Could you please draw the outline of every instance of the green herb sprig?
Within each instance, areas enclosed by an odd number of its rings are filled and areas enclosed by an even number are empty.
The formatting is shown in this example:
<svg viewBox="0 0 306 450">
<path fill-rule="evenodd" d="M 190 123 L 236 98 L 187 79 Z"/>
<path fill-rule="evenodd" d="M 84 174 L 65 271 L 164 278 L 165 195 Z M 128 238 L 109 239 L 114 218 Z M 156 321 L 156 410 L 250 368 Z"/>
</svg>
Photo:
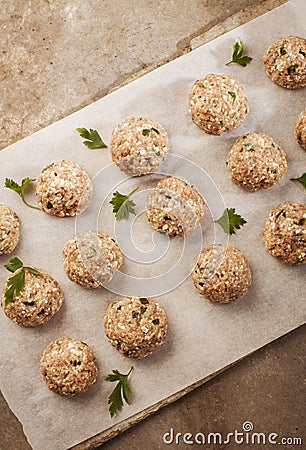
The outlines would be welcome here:
<svg viewBox="0 0 306 450">
<path fill-rule="evenodd" d="M 77 130 L 82 138 L 86 139 L 83 143 L 86 147 L 90 149 L 107 148 L 107 145 L 104 143 L 97 130 L 91 129 L 91 127 L 88 131 L 86 128 L 78 128 L 77 127 L 76 132 Z"/>
<path fill-rule="evenodd" d="M 115 216 L 117 220 L 127 219 L 130 213 L 135 214 L 135 209 L 133 208 L 137 205 L 131 200 L 128 199 L 136 192 L 139 187 L 137 185 L 128 195 L 124 195 L 117 191 L 113 193 L 113 197 L 109 203 L 113 205 L 113 213 L 115 213 Z"/>
<path fill-rule="evenodd" d="M 226 63 L 226 65 L 228 65 L 232 63 L 236 63 L 244 67 L 249 63 L 251 62 L 252 58 L 243 54 L 244 45 L 243 41 L 240 39 L 233 45 L 232 50 L 232 60 Z"/>
<path fill-rule="evenodd" d="M 128 378 L 133 369 L 132 366 L 127 374 L 122 374 L 117 370 L 113 370 L 111 374 L 108 374 L 105 380 L 112 382 L 118 382 L 112 393 L 110 395 L 108 399 L 109 409 L 110 416 L 113 417 L 116 413 L 122 409 L 123 405 L 123 398 L 127 404 L 131 391 L 128 385 Z"/>
<path fill-rule="evenodd" d="M 54 162 L 44 167 L 41 171 L 41 173 L 44 173 L 45 172 L 50 168 L 54 166 Z"/>
<path fill-rule="evenodd" d="M 6 177 L 4 186 L 7 188 L 12 190 L 16 192 L 21 198 L 24 203 L 29 207 L 38 210 L 40 210 L 40 208 L 36 206 L 29 204 L 25 199 L 24 194 L 24 190 L 29 183 L 35 181 L 35 180 L 36 179 L 27 177 L 27 178 L 22 179 L 21 185 L 20 185 L 15 181 L 12 179 L 7 178 Z"/>
<path fill-rule="evenodd" d="M 7 289 L 5 293 L 5 307 L 13 300 L 14 295 L 18 297 L 24 289 L 25 275 L 25 270 L 39 276 L 40 272 L 33 268 L 28 266 L 24 266 L 21 260 L 17 257 L 13 257 L 9 259 L 9 263 L 3 266 L 8 270 L 13 273 L 19 270 L 17 273 L 9 278 L 6 283 L 7 285 Z"/>
<path fill-rule="evenodd" d="M 306 171 L 303 175 L 298 178 L 291 178 L 291 181 L 296 181 L 302 184 L 305 189 L 306 189 Z"/>
<path fill-rule="evenodd" d="M 240 216 L 240 215 L 235 213 L 235 208 L 229 208 L 231 209 L 226 208 L 223 214 L 219 219 L 214 222 L 216 222 L 221 226 L 226 234 L 235 234 L 235 229 L 240 229 L 240 227 L 247 223 L 245 219 Z"/>
</svg>

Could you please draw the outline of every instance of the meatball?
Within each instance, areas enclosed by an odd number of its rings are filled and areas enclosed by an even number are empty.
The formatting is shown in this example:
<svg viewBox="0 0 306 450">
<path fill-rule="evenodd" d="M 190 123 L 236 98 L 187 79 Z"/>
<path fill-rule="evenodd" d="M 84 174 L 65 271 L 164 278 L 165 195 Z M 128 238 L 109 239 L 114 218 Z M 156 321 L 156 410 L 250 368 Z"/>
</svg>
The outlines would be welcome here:
<svg viewBox="0 0 306 450">
<path fill-rule="evenodd" d="M 243 87 L 237 79 L 228 75 L 222 75 L 210 74 L 195 82 L 189 95 L 188 104 L 188 109 L 192 119 L 195 123 L 207 133 L 216 135 L 220 135 L 225 132 L 236 128 L 245 118 L 249 110 L 248 101 Z"/>
<path fill-rule="evenodd" d="M 251 283 L 251 272 L 245 255 L 231 244 L 226 245 L 222 244 L 212 244 L 200 252 L 197 263 L 191 273 L 192 280 L 198 292 L 211 302 L 226 303 L 237 300 L 245 296 Z"/>
<path fill-rule="evenodd" d="M 190 184 L 186 181 L 180 178 L 173 176 L 162 178 L 157 184 L 155 188 L 151 190 L 147 198 L 146 211 L 147 220 L 153 229 L 158 231 L 167 233 L 170 236 L 183 236 L 191 233 L 204 221 L 204 216 L 205 202 L 195 187 Z"/>
<path fill-rule="evenodd" d="M 268 76 L 278 85 L 288 89 L 297 89 L 306 86 L 306 39 L 296 36 L 286 36 L 278 39 L 268 48 L 263 57 L 263 62 L 265 70 Z"/>
<path fill-rule="evenodd" d="M 63 396 L 68 397 L 72 397 L 83 392 L 87 391 L 90 386 L 95 382 L 98 374 L 98 370 L 94 353 L 87 344 L 76 339 L 63 337 L 51 342 L 44 350 L 40 363 L 40 370 L 44 380 L 50 390 Z"/>
<path fill-rule="evenodd" d="M 43 324 L 49 320 L 58 312 L 62 305 L 64 300 L 64 295 L 57 281 L 52 276 L 42 272 L 38 274 L 31 272 L 25 268 L 22 268 L 13 273 L 7 280 L 3 290 L 2 299 L 2 308 L 7 317 L 14 322 L 27 327 L 34 327 Z M 8 283 L 10 279 L 18 274 L 22 270 L 24 270 L 24 287 L 18 296 L 14 293 L 12 302 L 6 303 L 5 294 L 9 287 Z"/>
<path fill-rule="evenodd" d="M 263 229 L 263 236 L 264 242 L 270 254 L 277 257 L 285 263 L 298 265 L 306 263 L 306 205 L 302 203 L 286 202 L 272 209 Z"/>
<path fill-rule="evenodd" d="M 68 216 L 74 216 L 82 212 L 88 207 L 92 197 L 93 191 L 91 180 L 88 175 L 78 164 L 67 160 L 63 160 L 46 167 L 41 173 L 38 179 L 36 190 L 36 196 L 38 204 L 44 212 L 61 217 Z"/>
<path fill-rule="evenodd" d="M 15 248 L 19 241 L 19 229 L 20 227 L 19 220 L 15 212 L 8 207 L 4 205 L 0 205 L 0 255 L 7 254 L 11 253 Z"/>
<path fill-rule="evenodd" d="M 110 150 L 112 159 L 122 171 L 131 176 L 139 176 L 154 173 L 164 160 L 170 148 L 169 140 L 165 129 L 158 123 L 148 118 L 142 118 L 130 117 L 121 122 L 113 131 L 110 141 Z"/>
<path fill-rule="evenodd" d="M 256 191 L 260 189 L 267 189 L 279 182 L 286 172 L 287 168 L 286 153 L 280 146 L 276 144 L 272 138 L 263 134 L 252 133 L 238 138 L 233 145 L 229 153 L 228 160 L 228 167 L 232 181 L 240 187 L 250 191 Z"/>
<path fill-rule="evenodd" d="M 97 288 L 105 284 L 111 280 L 115 272 L 122 266 L 123 259 L 121 251 L 115 240 L 111 237 L 99 231 L 86 231 L 76 235 L 66 243 L 62 251 L 63 264 L 66 274 L 70 280 L 85 288 Z"/>
<path fill-rule="evenodd" d="M 142 358 L 150 354 L 164 343 L 166 337 L 168 324 L 167 317 L 163 309 L 158 303 L 151 299 L 147 298 L 127 297 L 112 302 L 107 308 L 104 320 L 104 327 L 105 333 L 111 344 L 121 353 L 126 356 L 136 358 Z"/>
<path fill-rule="evenodd" d="M 298 116 L 294 131 L 295 136 L 299 145 L 305 150 L 306 150 L 306 110 L 305 108 Z"/>
</svg>

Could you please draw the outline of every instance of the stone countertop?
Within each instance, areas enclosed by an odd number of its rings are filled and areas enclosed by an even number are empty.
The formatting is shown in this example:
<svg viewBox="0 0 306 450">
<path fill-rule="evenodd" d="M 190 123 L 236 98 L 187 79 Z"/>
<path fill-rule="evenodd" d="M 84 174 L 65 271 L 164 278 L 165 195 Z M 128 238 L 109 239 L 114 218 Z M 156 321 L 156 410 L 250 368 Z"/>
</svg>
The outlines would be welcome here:
<svg viewBox="0 0 306 450">
<path fill-rule="evenodd" d="M 5 147 L 102 97 L 111 90 L 119 87 L 130 79 L 167 62 L 226 31 L 248 21 L 282 3 L 286 0 L 179 0 L 163 0 L 156 2 L 149 0 L 86 0 L 81 8 L 79 2 L 68 0 L 21 0 L 17 1 L 2 0 L 0 8 L 1 36 L 1 73 L 0 149 Z"/>
<path fill-rule="evenodd" d="M 156 2 L 149 0 L 86 1 L 56 0 L 9 1 L 2 0 L 0 8 L 1 37 L 0 66 L 1 85 L 0 148 L 3 148 L 98 99 L 133 79 L 163 64 L 281 4 L 287 0 L 163 0 Z M 170 447 L 163 440 L 163 435 L 173 427 L 175 433 L 219 432 L 223 434 L 239 429 L 246 420 L 252 422 L 255 431 L 274 432 L 286 437 L 302 437 L 303 400 L 301 393 L 303 375 L 303 364 L 299 349 L 303 348 L 305 327 L 301 327 L 267 346 L 217 377 L 99 448 L 108 449 L 161 449 Z M 22 432 L 22 427 L 0 396 L 0 450 L 26 450 L 29 446 Z M 240 445 L 231 444 L 231 449 L 242 449 Z M 190 447 L 180 441 L 180 448 Z M 217 449 L 219 445 L 209 445 L 210 449 Z"/>
</svg>

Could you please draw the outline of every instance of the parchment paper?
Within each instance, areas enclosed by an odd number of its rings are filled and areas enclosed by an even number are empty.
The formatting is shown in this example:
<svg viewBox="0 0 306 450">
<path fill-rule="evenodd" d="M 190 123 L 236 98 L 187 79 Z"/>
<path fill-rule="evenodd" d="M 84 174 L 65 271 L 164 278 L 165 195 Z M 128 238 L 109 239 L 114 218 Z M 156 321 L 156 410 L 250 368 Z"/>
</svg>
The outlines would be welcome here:
<svg viewBox="0 0 306 450">
<path fill-rule="evenodd" d="M 23 261 L 49 272 L 58 280 L 65 294 L 65 303 L 60 312 L 44 326 L 29 329 L 13 324 L 1 311 L 0 318 L 1 389 L 10 407 L 23 425 L 26 436 L 35 450 L 62 450 L 98 433 L 242 357 L 305 322 L 302 286 L 306 267 L 291 267 L 280 263 L 265 250 L 261 235 L 263 224 L 271 208 L 284 200 L 303 201 L 306 194 L 289 178 L 299 176 L 305 171 L 305 152 L 294 142 L 293 129 L 297 115 L 305 106 L 305 90 L 289 91 L 276 86 L 265 74 L 261 61 L 262 56 L 267 47 L 280 36 L 288 34 L 304 35 L 306 19 L 304 0 L 294 0 L 162 67 L 76 113 L 0 152 L 0 201 L 11 206 L 21 219 L 21 241 L 15 252 Z M 83 290 L 67 279 L 62 268 L 61 248 L 75 232 L 74 218 L 60 219 L 25 207 L 15 193 L 3 189 L 3 179 L 8 176 L 20 181 L 23 176 L 37 176 L 42 168 L 51 162 L 64 158 L 78 162 L 92 177 L 112 161 L 107 150 L 90 151 L 83 146 L 75 127 L 96 127 L 107 142 L 115 125 L 129 115 L 148 116 L 162 123 L 169 132 L 173 153 L 189 159 L 203 168 L 219 188 L 228 207 L 234 207 L 249 222 L 229 240 L 246 253 L 252 270 L 253 283 L 246 298 L 230 305 L 212 305 L 197 294 L 189 278 L 177 288 L 158 298 L 168 314 L 170 324 L 167 343 L 145 360 L 126 360 L 107 342 L 103 330 L 103 319 L 106 307 L 117 295 L 102 288 L 94 291 Z M 244 84 L 250 104 L 250 113 L 239 128 L 220 137 L 206 135 L 192 122 L 187 113 L 186 100 L 193 81 L 211 72 L 233 74 Z M 286 176 L 278 185 L 267 191 L 252 193 L 244 192 L 230 182 L 225 163 L 228 151 L 237 136 L 253 131 L 267 133 L 283 146 L 287 153 L 289 166 Z M 43 350 L 50 341 L 64 335 L 77 338 L 88 343 L 96 354 L 100 372 L 96 384 L 85 394 L 73 399 L 62 398 L 48 390 L 39 373 L 39 361 Z M 108 412 L 107 398 L 113 387 L 103 379 L 115 367 L 125 373 L 132 364 L 135 368 L 131 378 L 132 397 L 130 404 L 111 420 Z M 236 65 L 224 66 L 230 57 L 231 47 L 238 37 L 244 40 L 246 53 L 253 57 L 252 63 L 245 68 Z M 99 218 L 99 226 L 114 234 L 110 205 L 108 213 Z M 210 243 L 212 226 L 208 212 L 203 226 L 204 244 Z M 144 220 L 135 236 L 147 236 L 144 241 L 148 242 L 152 234 Z M 0 273 L 2 285 L 8 274 L 3 265 L 9 258 L 2 255 Z M 125 271 L 132 270 L 132 263 L 126 258 Z M 105 179 L 111 190 L 113 180 Z M 142 179 L 137 179 L 137 184 L 142 185 Z"/>
</svg>

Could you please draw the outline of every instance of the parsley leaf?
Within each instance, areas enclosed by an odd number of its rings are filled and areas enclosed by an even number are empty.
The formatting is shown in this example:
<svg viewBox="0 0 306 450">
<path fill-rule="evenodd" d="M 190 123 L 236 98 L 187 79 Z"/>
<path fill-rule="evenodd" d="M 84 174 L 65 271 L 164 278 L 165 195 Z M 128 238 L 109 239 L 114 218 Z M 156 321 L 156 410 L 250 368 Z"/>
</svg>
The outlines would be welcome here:
<svg viewBox="0 0 306 450">
<path fill-rule="evenodd" d="M 23 267 L 23 264 L 21 260 L 17 257 L 12 257 L 11 259 L 10 257 L 8 264 L 5 264 L 4 267 L 11 272 L 14 272 L 20 268 Z"/>
<path fill-rule="evenodd" d="M 5 305 L 7 305 L 11 300 L 12 302 L 14 294 L 17 296 L 19 296 L 21 292 L 24 288 L 25 274 L 25 272 L 22 268 L 21 271 L 10 277 L 7 281 L 7 285 L 8 289 L 5 294 Z"/>
<path fill-rule="evenodd" d="M 233 103 L 236 99 L 236 93 L 232 91 L 228 91 L 228 94 L 231 95 L 232 99 L 233 97 Z"/>
<path fill-rule="evenodd" d="M 11 272 L 19 271 L 7 279 L 6 286 L 7 284 L 7 289 L 4 295 L 5 297 L 5 307 L 13 300 L 14 295 L 18 297 L 24 289 L 25 275 L 25 271 L 28 271 L 36 275 L 40 275 L 40 272 L 32 267 L 24 266 L 21 260 L 17 257 L 13 257 L 9 259 L 8 264 L 5 264 L 4 267 Z"/>
<path fill-rule="evenodd" d="M 131 393 L 131 391 L 128 385 L 128 378 L 130 374 L 134 367 L 132 367 L 127 374 L 122 374 L 117 370 L 113 370 L 111 374 L 108 374 L 105 380 L 107 381 L 114 382 L 118 381 L 118 382 L 112 393 L 110 395 L 108 399 L 109 409 L 110 416 L 113 417 L 117 411 L 121 411 L 123 404 L 123 398 L 127 404 L 128 403 L 128 399 Z"/>
<path fill-rule="evenodd" d="M 235 213 L 235 208 L 229 208 L 231 209 L 226 208 L 223 214 L 219 219 L 214 222 L 216 222 L 221 226 L 226 234 L 235 234 L 235 228 L 238 229 L 246 223 L 247 223 L 240 215 Z"/>
<path fill-rule="evenodd" d="M 25 269 L 29 272 L 34 274 L 37 275 L 41 274 L 42 273 L 38 271 L 38 270 L 31 267 L 26 266 L 26 267 L 23 268 Z"/>
<path fill-rule="evenodd" d="M 54 166 L 54 162 L 44 167 L 41 171 L 41 173 L 43 173 L 53 166 Z"/>
<path fill-rule="evenodd" d="M 107 146 L 102 140 L 97 130 L 91 129 L 91 127 L 88 131 L 86 128 L 78 128 L 77 127 L 76 132 L 77 130 L 82 138 L 86 139 L 83 143 L 86 147 L 90 149 L 107 148 Z"/>
<path fill-rule="evenodd" d="M 243 56 L 243 51 L 244 45 L 243 41 L 240 39 L 233 45 L 232 50 L 232 60 L 225 64 L 228 65 L 232 63 L 236 63 L 244 67 L 252 60 L 252 58 L 248 56 Z"/>
<path fill-rule="evenodd" d="M 301 183 L 306 190 L 306 171 L 301 177 L 297 178 L 291 178 L 291 181 L 297 181 Z"/>
<path fill-rule="evenodd" d="M 25 200 L 24 196 L 23 191 L 27 185 L 31 182 L 35 181 L 35 179 L 27 177 L 22 180 L 21 185 L 20 185 L 12 179 L 7 178 L 6 177 L 4 186 L 16 192 L 21 198 L 24 203 L 29 207 L 35 209 L 40 210 L 40 208 L 36 206 L 32 205 L 31 205 Z"/>
<path fill-rule="evenodd" d="M 13 295 L 14 297 L 15 290 L 14 286 L 11 286 L 6 290 L 5 295 L 5 306 L 7 306 L 13 299 Z"/>
<path fill-rule="evenodd" d="M 238 59 L 233 62 L 235 62 L 244 67 L 252 60 L 252 57 L 246 56 L 242 56 L 244 57 L 238 58 Z"/>
<path fill-rule="evenodd" d="M 150 128 L 152 129 L 143 129 L 142 132 L 143 136 L 149 136 L 150 132 L 153 131 L 158 134 L 160 134 L 159 130 L 153 127 Z"/>
<path fill-rule="evenodd" d="M 129 213 L 135 214 L 135 212 L 134 208 L 136 205 L 133 201 L 128 199 L 133 195 L 133 193 L 140 187 L 136 186 L 127 196 L 122 194 L 117 191 L 113 193 L 113 197 L 109 203 L 113 205 L 113 213 L 115 213 L 115 216 L 117 220 L 127 219 L 129 215 Z"/>
<path fill-rule="evenodd" d="M 289 75 L 295 73 L 296 71 L 297 66 L 298 68 L 298 64 L 294 64 L 292 65 L 287 68 L 287 72 Z"/>
</svg>

